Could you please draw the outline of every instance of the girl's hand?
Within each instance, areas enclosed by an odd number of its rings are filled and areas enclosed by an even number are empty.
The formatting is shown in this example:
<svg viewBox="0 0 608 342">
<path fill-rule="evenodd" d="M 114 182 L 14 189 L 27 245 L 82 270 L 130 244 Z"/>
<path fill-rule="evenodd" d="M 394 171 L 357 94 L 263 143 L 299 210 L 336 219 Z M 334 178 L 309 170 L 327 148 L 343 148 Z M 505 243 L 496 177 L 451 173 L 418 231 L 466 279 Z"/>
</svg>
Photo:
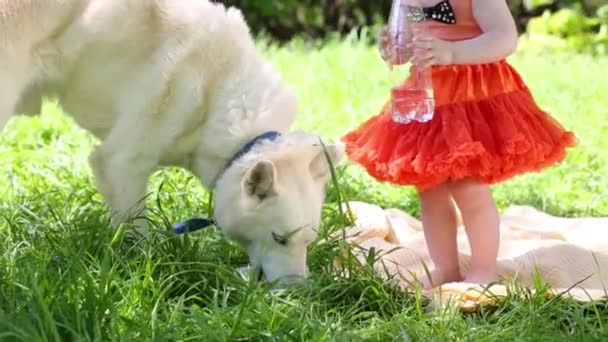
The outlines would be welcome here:
<svg viewBox="0 0 608 342">
<path fill-rule="evenodd" d="M 413 51 L 412 64 L 422 69 L 424 69 L 433 65 L 444 65 L 453 64 L 453 57 L 452 45 L 450 42 L 437 39 L 431 36 L 426 35 L 424 36 L 414 36 L 413 42 L 409 45 Z"/>
<path fill-rule="evenodd" d="M 379 47 L 380 54 L 383 60 L 387 63 L 391 65 L 396 65 L 403 64 L 407 62 L 411 59 L 412 55 L 412 50 L 408 48 L 403 47 L 403 48 L 396 44 L 395 39 L 391 34 L 389 30 L 385 26 L 382 30 L 379 37 Z M 405 37 L 407 43 L 409 44 L 410 40 L 410 37 Z"/>
<path fill-rule="evenodd" d="M 385 26 L 380 33 L 379 38 L 379 44 L 378 48 L 381 56 L 384 61 L 388 62 L 391 56 L 392 52 L 391 44 L 390 33 L 386 27 Z"/>
</svg>

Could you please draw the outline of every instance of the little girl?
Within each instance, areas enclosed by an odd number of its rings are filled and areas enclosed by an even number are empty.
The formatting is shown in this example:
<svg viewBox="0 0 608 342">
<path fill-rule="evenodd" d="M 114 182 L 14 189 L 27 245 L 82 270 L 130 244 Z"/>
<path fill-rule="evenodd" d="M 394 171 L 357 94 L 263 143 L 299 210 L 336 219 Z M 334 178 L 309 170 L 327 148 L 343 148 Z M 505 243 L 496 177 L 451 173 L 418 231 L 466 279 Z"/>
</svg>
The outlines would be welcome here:
<svg viewBox="0 0 608 342">
<path fill-rule="evenodd" d="M 515 23 L 505 0 L 420 0 L 426 8 L 426 27 L 431 36 L 414 36 L 410 43 L 412 64 L 422 67 L 431 67 L 432 79 L 436 105 L 433 119 L 425 123 L 414 122 L 402 125 L 391 120 L 390 105 L 386 104 L 381 112 L 344 136 L 349 158 L 363 166 L 376 180 L 402 185 L 412 185 L 417 188 L 421 202 L 422 219 L 426 241 L 434 267 L 430 279 L 423 279 L 423 287 L 427 289 L 447 282 L 464 281 L 474 283 L 485 283 L 496 280 L 496 267 L 499 244 L 499 214 L 488 185 L 526 172 L 537 171 L 564 160 L 566 148 L 576 145 L 576 137 L 538 107 L 520 76 L 504 59 L 516 49 L 517 37 Z M 452 199 L 460 209 L 472 252 L 471 267 L 463 278 L 460 271 L 457 255 L 457 216 Z M 381 52 L 387 50 L 390 42 L 385 31 L 381 38 Z M 433 8 L 442 10 L 438 15 L 433 15 Z"/>
</svg>

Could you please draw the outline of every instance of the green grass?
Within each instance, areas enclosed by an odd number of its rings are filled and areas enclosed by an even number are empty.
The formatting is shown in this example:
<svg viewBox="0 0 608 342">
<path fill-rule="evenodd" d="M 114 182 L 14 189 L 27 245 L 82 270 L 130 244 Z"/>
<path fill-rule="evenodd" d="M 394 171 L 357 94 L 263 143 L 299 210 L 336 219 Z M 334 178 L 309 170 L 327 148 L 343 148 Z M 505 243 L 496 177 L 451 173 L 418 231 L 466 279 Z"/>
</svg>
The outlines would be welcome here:
<svg viewBox="0 0 608 342">
<path fill-rule="evenodd" d="M 248 262 L 244 251 L 222 238 L 218 231 L 211 230 L 183 238 L 165 232 L 169 223 L 206 212 L 208 196 L 191 175 L 178 169 L 156 173 L 150 186 L 151 220 L 158 229 L 149 242 L 123 244 L 124 231 L 109 230 L 102 199 L 94 187 L 85 158 L 96 141 L 60 114 L 56 106 L 49 102 L 42 117 L 14 119 L 0 140 L 0 340 L 189 340 L 212 341 L 236 340 L 377 341 L 439 341 L 456 340 L 479 341 L 505 341 L 606 340 L 608 333 L 608 305 L 604 303 L 577 304 L 563 299 L 546 300 L 541 293 L 533 296 L 521 290 L 498 306 L 470 316 L 451 311 L 425 312 L 426 301 L 419 296 L 401 292 L 374 277 L 367 266 L 350 276 L 337 274 L 330 269 L 331 260 L 338 255 L 337 243 L 315 244 L 310 249 L 311 280 L 280 294 L 271 294 L 268 288 L 251 286 L 233 273 L 234 267 Z M 608 59 L 571 55 L 537 55 L 520 53 L 511 59 L 529 83 L 539 103 L 564 124 L 578 133 L 581 145 L 571 151 L 565 162 L 540 174 L 525 175 L 493 188 L 499 205 L 530 204 L 557 215 L 608 215 L 608 153 L 607 126 Z M 274 61 L 300 94 L 301 110 L 296 126 L 318 132 L 333 140 L 369 116 L 375 114 L 385 100 L 389 83 L 387 73 L 374 48 L 355 42 L 330 42 L 320 46 L 296 42 L 285 48 L 264 47 L 264 54 Z M 376 183 L 353 165 L 341 170 L 340 185 L 347 199 L 358 199 L 403 209 L 417 215 L 418 204 L 413 190 Z M 322 234 L 340 228 L 342 221 L 337 212 L 335 188 L 330 187 Z"/>
</svg>

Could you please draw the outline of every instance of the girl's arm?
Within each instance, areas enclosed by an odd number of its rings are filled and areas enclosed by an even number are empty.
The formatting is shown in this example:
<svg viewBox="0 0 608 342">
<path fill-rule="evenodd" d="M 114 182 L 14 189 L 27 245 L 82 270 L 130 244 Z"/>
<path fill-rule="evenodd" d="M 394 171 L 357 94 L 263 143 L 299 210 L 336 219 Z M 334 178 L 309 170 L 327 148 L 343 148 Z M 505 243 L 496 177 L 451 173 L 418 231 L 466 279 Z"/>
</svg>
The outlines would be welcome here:
<svg viewBox="0 0 608 342">
<path fill-rule="evenodd" d="M 427 36 L 414 38 L 412 45 L 414 52 L 413 63 L 424 68 L 433 65 L 464 64 L 479 64 L 495 62 L 505 58 L 515 51 L 517 44 L 517 31 L 514 20 L 505 0 L 472 0 L 473 14 L 483 33 L 479 36 L 472 39 L 452 42 L 444 41 Z"/>
<path fill-rule="evenodd" d="M 451 43 L 452 57 L 452 64 L 476 64 L 494 62 L 505 58 L 514 52 L 517 46 L 517 30 L 514 20 L 505 0 L 472 0 L 473 10 L 473 14 L 478 24 L 483 32 L 480 36 L 469 40 L 460 41 Z"/>
</svg>

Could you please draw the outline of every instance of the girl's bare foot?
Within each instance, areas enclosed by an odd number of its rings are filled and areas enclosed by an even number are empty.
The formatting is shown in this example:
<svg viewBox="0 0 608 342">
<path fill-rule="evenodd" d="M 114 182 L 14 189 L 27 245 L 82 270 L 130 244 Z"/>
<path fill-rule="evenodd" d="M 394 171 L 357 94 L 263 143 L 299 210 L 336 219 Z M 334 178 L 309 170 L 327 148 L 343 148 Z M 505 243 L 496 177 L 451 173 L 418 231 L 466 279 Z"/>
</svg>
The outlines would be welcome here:
<svg viewBox="0 0 608 342">
<path fill-rule="evenodd" d="M 498 279 L 497 273 L 495 269 L 471 269 L 466 275 L 464 281 L 468 283 L 481 284 L 487 284 L 494 281 L 497 281 Z"/>
<path fill-rule="evenodd" d="M 436 287 L 446 283 L 462 281 L 462 277 L 460 274 L 459 270 L 449 270 L 445 271 L 440 269 L 434 269 L 430 274 L 430 278 L 427 276 L 423 277 L 422 282 L 422 286 L 424 290 L 429 290 Z"/>
</svg>

